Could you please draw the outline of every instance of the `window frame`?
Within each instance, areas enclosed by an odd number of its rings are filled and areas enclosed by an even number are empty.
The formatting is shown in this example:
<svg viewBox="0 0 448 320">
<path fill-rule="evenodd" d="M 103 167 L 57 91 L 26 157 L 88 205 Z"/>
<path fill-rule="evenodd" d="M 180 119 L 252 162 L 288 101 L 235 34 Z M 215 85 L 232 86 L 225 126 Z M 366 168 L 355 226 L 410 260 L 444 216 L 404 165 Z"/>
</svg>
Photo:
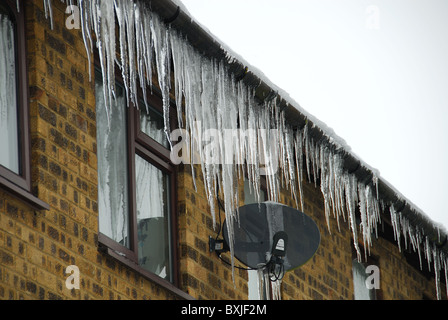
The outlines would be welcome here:
<svg viewBox="0 0 448 320">
<path fill-rule="evenodd" d="M 37 210 L 49 210 L 49 205 L 32 194 L 31 175 L 31 162 L 30 157 L 31 153 L 30 138 L 29 107 L 29 100 L 28 77 L 26 52 L 26 40 L 25 9 L 22 1 L 19 2 L 19 12 L 17 6 L 17 2 L 12 0 L 7 0 L 3 3 L 9 11 L 14 27 L 16 71 L 17 105 L 16 107 L 17 111 L 19 154 L 19 175 L 0 164 L 0 188 L 14 196 L 23 200 Z"/>
<path fill-rule="evenodd" d="M 191 299 L 189 295 L 180 290 L 179 271 L 177 204 L 177 178 L 178 168 L 171 163 L 169 150 L 141 131 L 140 124 L 140 118 L 141 108 L 146 106 L 140 102 L 138 108 L 129 100 L 126 112 L 127 138 L 128 183 L 129 213 L 129 225 L 130 249 L 124 246 L 99 231 L 98 236 L 99 249 L 105 253 L 115 258 L 138 273 L 186 299 Z M 169 193 L 170 197 L 169 212 L 170 264 L 171 281 L 164 279 L 140 266 L 138 262 L 138 245 L 136 199 L 136 171 L 135 162 L 136 154 L 169 176 Z M 162 97 L 154 87 L 152 91 L 147 89 L 147 102 L 155 111 L 162 113 L 163 108 Z M 170 110 L 171 129 L 177 128 L 177 112 L 172 104 Z M 116 82 L 124 87 L 120 71 L 116 67 Z M 98 54 L 95 52 L 95 70 L 101 74 Z M 143 101 L 142 89 L 138 88 L 138 99 Z"/>
</svg>

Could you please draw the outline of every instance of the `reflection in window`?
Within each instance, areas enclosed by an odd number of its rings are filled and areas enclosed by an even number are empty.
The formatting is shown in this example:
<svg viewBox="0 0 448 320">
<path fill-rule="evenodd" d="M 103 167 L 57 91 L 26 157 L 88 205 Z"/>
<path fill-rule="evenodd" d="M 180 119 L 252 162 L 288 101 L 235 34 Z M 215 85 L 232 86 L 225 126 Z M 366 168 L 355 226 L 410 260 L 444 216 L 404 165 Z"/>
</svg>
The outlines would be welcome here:
<svg viewBox="0 0 448 320">
<path fill-rule="evenodd" d="M 0 164 L 10 170 L 17 174 L 21 174 L 19 162 L 19 148 L 18 119 L 17 89 L 17 85 L 15 53 L 15 45 L 14 26 L 10 16 L 4 8 L 0 5 L 0 150 Z"/>
<path fill-rule="evenodd" d="M 139 265 L 151 272 L 156 274 L 161 277 L 171 281 L 171 277 L 170 262 L 171 258 L 170 247 L 170 234 L 169 229 L 170 223 L 169 214 L 170 210 L 169 205 L 169 176 L 136 154 L 136 192 L 137 214 L 138 236 L 138 247 Z"/>
<path fill-rule="evenodd" d="M 141 112 L 140 121 L 141 131 L 157 142 L 162 145 L 166 148 L 169 148 L 169 143 L 166 134 L 164 130 L 164 121 L 162 115 L 151 108 L 147 111 L 145 107 L 142 107 Z"/>
<path fill-rule="evenodd" d="M 98 184 L 99 231 L 124 246 L 130 249 L 129 226 L 128 168 L 127 155 L 126 110 L 126 101 L 121 87 L 117 86 L 116 95 L 108 112 L 104 103 L 103 90 L 103 85 L 101 81 L 101 74 L 95 76 L 97 131 Z"/>
</svg>

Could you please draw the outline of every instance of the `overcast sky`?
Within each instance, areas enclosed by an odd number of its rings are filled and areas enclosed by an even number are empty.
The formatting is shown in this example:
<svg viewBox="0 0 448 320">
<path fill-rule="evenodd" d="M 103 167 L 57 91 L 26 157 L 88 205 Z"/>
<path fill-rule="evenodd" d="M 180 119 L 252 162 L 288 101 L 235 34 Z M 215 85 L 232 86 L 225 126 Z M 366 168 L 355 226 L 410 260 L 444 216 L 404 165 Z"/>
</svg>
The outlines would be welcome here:
<svg viewBox="0 0 448 320">
<path fill-rule="evenodd" d="M 381 176 L 435 221 L 443 224 L 448 230 L 448 210 L 443 206 L 448 194 L 448 0 L 213 0 L 181 0 L 193 17 L 240 56 L 263 72 L 272 82 L 284 90 L 304 109 L 329 126 L 350 145 L 353 152 L 369 165 L 379 170 Z"/>
</svg>

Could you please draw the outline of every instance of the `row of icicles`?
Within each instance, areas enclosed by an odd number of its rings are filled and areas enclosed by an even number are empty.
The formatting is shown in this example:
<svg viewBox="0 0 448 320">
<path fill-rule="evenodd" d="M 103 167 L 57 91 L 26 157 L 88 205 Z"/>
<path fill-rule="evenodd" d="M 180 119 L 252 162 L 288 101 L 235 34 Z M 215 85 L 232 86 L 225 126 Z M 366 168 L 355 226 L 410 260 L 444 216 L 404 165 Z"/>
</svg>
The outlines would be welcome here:
<svg viewBox="0 0 448 320">
<path fill-rule="evenodd" d="M 168 135 L 169 122 L 170 90 L 174 89 L 179 125 L 189 133 L 190 139 L 187 143 L 190 153 L 198 152 L 207 197 L 215 224 L 215 204 L 218 185 L 223 198 L 231 248 L 232 266 L 234 265 L 233 250 L 233 220 L 237 219 L 238 197 L 238 181 L 244 177 L 244 172 L 221 158 L 216 164 L 208 162 L 200 136 L 210 128 L 221 132 L 225 129 L 256 132 L 251 138 L 241 139 L 239 144 L 225 144 L 222 139 L 217 139 L 218 158 L 232 153 L 240 163 L 247 163 L 247 177 L 255 193 L 259 196 L 261 167 L 256 159 L 278 159 L 278 173 L 266 175 L 270 201 L 277 201 L 282 187 L 288 188 L 298 207 L 303 210 L 302 180 L 306 178 L 318 185 L 318 179 L 324 199 L 325 215 L 329 232 L 331 214 L 336 220 L 339 229 L 341 219 L 348 222 L 353 236 L 353 241 L 359 261 L 363 254 L 358 245 L 358 233 L 362 236 L 365 258 L 369 254 L 373 235 L 377 236 L 377 228 L 380 222 L 380 212 L 389 207 L 395 237 L 401 251 L 400 236 L 404 237 L 406 250 L 410 246 L 422 260 L 421 246 L 429 268 L 432 262 L 436 280 L 437 298 L 441 299 L 440 272 L 443 267 L 446 280 L 448 257 L 425 237 L 423 230 L 411 225 L 405 217 L 395 211 L 393 204 L 388 204 L 379 199 L 377 188 L 378 178 L 375 174 L 370 183 L 359 182 L 354 174 L 348 173 L 343 166 L 344 146 L 338 145 L 329 133 L 326 137 L 335 144 L 312 139 L 308 123 L 301 129 L 293 129 L 285 120 L 274 99 L 260 104 L 254 97 L 255 89 L 235 79 L 228 69 L 228 61 L 217 61 L 205 57 L 195 50 L 179 32 L 167 25 L 141 1 L 129 0 L 59 0 L 70 5 L 75 5 L 80 9 L 81 27 L 90 67 L 93 50 L 98 49 L 104 85 L 104 97 L 108 107 L 115 95 L 115 64 L 119 65 L 128 101 L 138 102 L 137 87 L 141 88 L 145 98 L 147 88 L 152 88 L 152 77 L 145 77 L 156 73 L 163 100 L 163 109 L 165 130 Z M 43 0 L 45 11 L 53 26 L 53 12 L 51 0 Z M 359 227 L 354 214 L 358 207 L 360 215 Z M 174 68 L 174 84 L 170 78 L 170 69 Z M 269 142 L 273 137 L 277 139 L 274 149 Z M 119 52 L 116 52 L 116 41 L 119 41 Z M 93 42 L 92 31 L 97 42 Z"/>
</svg>

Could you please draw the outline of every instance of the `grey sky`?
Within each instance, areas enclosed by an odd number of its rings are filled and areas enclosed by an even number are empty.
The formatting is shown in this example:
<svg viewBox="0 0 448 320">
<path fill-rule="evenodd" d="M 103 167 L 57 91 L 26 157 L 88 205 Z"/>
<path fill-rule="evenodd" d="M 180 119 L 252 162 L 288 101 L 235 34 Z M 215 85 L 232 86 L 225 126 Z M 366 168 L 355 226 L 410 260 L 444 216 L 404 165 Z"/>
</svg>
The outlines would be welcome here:
<svg viewBox="0 0 448 320">
<path fill-rule="evenodd" d="M 181 0 L 191 15 L 248 62 L 263 72 L 271 81 L 284 90 L 307 111 L 328 125 L 351 146 L 353 152 L 371 166 L 379 170 L 382 178 L 388 181 L 407 198 L 434 220 L 443 224 L 448 230 L 448 212 L 443 205 L 448 192 L 448 1 L 444 0 L 258 0 Z"/>
</svg>

